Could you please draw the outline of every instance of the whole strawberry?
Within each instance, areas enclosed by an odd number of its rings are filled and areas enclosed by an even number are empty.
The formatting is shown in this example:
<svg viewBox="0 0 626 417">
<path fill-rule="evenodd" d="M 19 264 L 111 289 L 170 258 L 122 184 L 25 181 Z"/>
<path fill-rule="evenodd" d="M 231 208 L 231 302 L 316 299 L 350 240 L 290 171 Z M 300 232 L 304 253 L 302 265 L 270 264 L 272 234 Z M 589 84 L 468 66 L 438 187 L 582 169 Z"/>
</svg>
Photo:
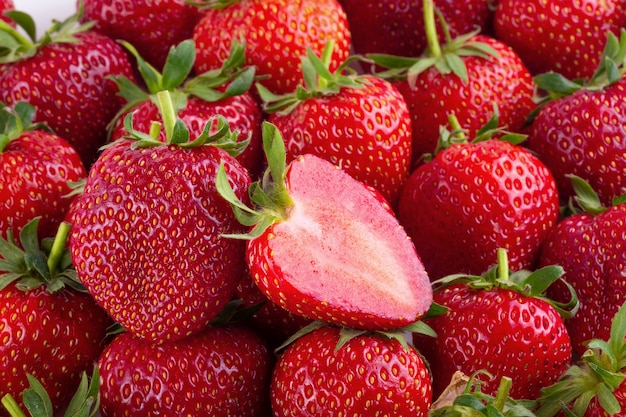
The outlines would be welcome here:
<svg viewBox="0 0 626 417">
<path fill-rule="evenodd" d="M 360 416 L 388 415 L 399 416 L 427 416 L 432 398 L 431 375 L 420 354 L 412 347 L 396 338 L 335 327 L 316 322 L 317 328 L 293 341 L 280 355 L 272 376 L 270 392 L 272 409 L 275 416 Z"/>
<path fill-rule="evenodd" d="M 6 235 L 10 227 L 17 236 L 23 226 L 36 217 L 40 217 L 39 226 L 39 237 L 53 237 L 59 225 L 65 216 L 72 199 L 64 196 L 71 191 L 68 182 L 80 180 L 87 175 L 79 155 L 67 141 L 45 130 L 43 126 L 32 123 L 36 110 L 24 101 L 16 104 L 14 110 L 0 103 L 0 234 Z"/>
<path fill-rule="evenodd" d="M 591 77 L 600 61 L 607 33 L 611 32 L 617 35 L 622 28 L 626 27 L 626 3 L 622 0 L 589 1 L 569 0 L 499 0 L 496 7 L 493 25 L 496 37 L 514 49 L 533 74 L 537 74 L 552 71 L 557 72 L 570 79 Z"/>
<path fill-rule="evenodd" d="M 246 64 L 256 66 L 257 75 L 263 76 L 261 83 L 271 91 L 280 94 L 294 92 L 297 86 L 303 83 L 300 57 L 304 55 L 308 46 L 318 57 L 331 39 L 336 44 L 330 64 L 331 72 L 349 57 L 351 37 L 345 12 L 337 0 L 200 0 L 199 3 L 206 8 L 205 15 L 196 26 L 193 36 L 198 48 L 198 54 L 195 66 L 196 72 L 201 73 L 211 69 L 219 68 L 227 58 L 233 42 L 243 39 L 246 45 Z"/>
<path fill-rule="evenodd" d="M 182 0 L 83 0 L 84 12 L 81 18 L 81 22 L 86 23 L 92 21 L 96 22 L 93 30 L 100 32 L 113 39 L 126 41 L 133 45 L 146 60 L 159 69 L 163 66 L 170 48 L 191 37 L 195 26 L 202 16 L 200 9 Z"/>
<path fill-rule="evenodd" d="M 25 100 L 37 109 L 35 121 L 45 123 L 59 136 L 67 140 L 79 153 L 85 166 L 89 167 L 96 157 L 98 150 L 106 141 L 106 126 L 123 104 L 123 99 L 117 96 L 117 86 L 108 76 L 121 74 L 133 78 L 133 69 L 128 57 L 120 45 L 110 38 L 90 30 L 88 25 L 76 26 L 80 14 L 73 15 L 63 22 L 56 22 L 40 40 L 35 41 L 34 23 L 29 15 L 21 14 L 17 22 L 29 33 L 31 40 L 22 35 L 17 29 L 3 27 L 2 36 L 13 40 L 10 48 L 0 49 L 0 63 L 4 67 L 0 74 L 0 100 L 11 106 Z"/>
<path fill-rule="evenodd" d="M 538 260 L 541 243 L 556 224 L 559 216 L 559 202 L 555 181 L 545 164 L 522 146 L 508 142 L 509 137 L 517 144 L 524 136 L 506 135 L 498 139 L 492 138 L 498 131 L 495 116 L 470 143 L 453 117 L 453 131 L 442 133 L 441 149 L 432 160 L 418 167 L 405 182 L 398 204 L 398 219 L 411 237 L 431 279 L 436 279 L 455 273 L 481 274 L 493 264 L 493 256 L 501 246 L 511 253 L 510 264 L 512 269 L 532 269 Z"/>
<path fill-rule="evenodd" d="M 247 170 L 225 150 L 237 146 L 227 125 L 222 118 L 215 134 L 209 135 L 210 121 L 198 138 L 191 140 L 183 121 L 176 118 L 169 92 L 159 93 L 166 141 L 159 141 L 159 131 L 152 129 L 150 134 L 133 130 L 131 116 L 126 118 L 126 126 L 131 135 L 107 147 L 91 169 L 82 194 L 77 198 L 72 217 L 73 227 L 71 239 L 72 256 L 79 278 L 101 306 L 119 323 L 131 333 L 152 341 L 177 340 L 202 330 L 224 307 L 234 293 L 236 285 L 244 274 L 244 243 L 222 236 L 243 231 L 227 202 L 222 199 L 215 188 L 215 176 L 220 164 L 224 166 L 235 193 L 244 198 L 250 182 Z"/>
<path fill-rule="evenodd" d="M 271 354 L 261 338 L 254 331 L 239 325 L 232 324 L 221 327 L 211 325 L 199 333 L 177 341 L 158 344 L 141 339 L 129 333 L 121 333 L 108 345 L 98 361 L 101 377 L 101 413 L 103 417 L 120 416 L 223 416 L 256 417 L 268 410 L 268 389 L 271 369 L 273 362 Z"/>
<path fill-rule="evenodd" d="M 541 388 L 556 382 L 569 365 L 572 357 L 572 347 L 564 321 L 560 313 L 569 318 L 577 310 L 578 302 L 574 292 L 567 305 L 549 301 L 543 294 L 544 290 L 563 274 L 561 267 L 553 266 L 532 272 L 524 270 L 509 274 L 506 251 L 500 249 L 498 253 L 498 264 L 481 276 L 451 275 L 435 282 L 434 302 L 446 308 L 446 313 L 423 321 L 437 333 L 437 339 L 416 339 L 416 345 L 426 358 L 432 369 L 434 394 L 440 394 L 451 379 L 454 373 L 459 370 L 467 375 L 483 370 L 488 373 L 476 375 L 478 379 L 484 382 L 482 389 L 485 393 L 495 395 L 502 376 L 512 379 L 511 397 L 518 399 L 535 399 L 539 396 Z"/>
<path fill-rule="evenodd" d="M 0 346 L 0 397 L 10 394 L 21 402 L 21 393 L 29 384 L 28 374 L 38 379 L 49 394 L 52 408 L 57 412 L 66 406 L 81 380 L 81 374 L 91 368 L 103 349 L 107 330 L 111 323 L 109 317 L 94 301 L 76 279 L 75 271 L 71 267 L 69 253 L 64 244 L 70 227 L 64 222 L 60 227 L 56 239 L 40 241 L 37 236 L 37 217 L 22 228 L 18 245 L 12 234 L 0 241 L 0 327 L 2 338 Z"/>
</svg>

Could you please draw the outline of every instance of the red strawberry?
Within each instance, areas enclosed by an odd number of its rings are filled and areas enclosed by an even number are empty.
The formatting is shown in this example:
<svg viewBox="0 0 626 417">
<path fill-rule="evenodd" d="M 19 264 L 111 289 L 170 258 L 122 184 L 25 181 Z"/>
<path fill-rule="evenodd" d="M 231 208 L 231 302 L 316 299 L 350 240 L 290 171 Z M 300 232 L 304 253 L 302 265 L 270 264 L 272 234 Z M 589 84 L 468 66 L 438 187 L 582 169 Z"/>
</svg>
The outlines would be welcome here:
<svg viewBox="0 0 626 417">
<path fill-rule="evenodd" d="M 305 55 L 307 46 L 311 48 L 316 55 L 321 55 L 326 43 L 332 40 L 336 45 L 330 65 L 332 71 L 349 57 L 351 38 L 345 13 L 338 0 L 205 0 L 198 2 L 208 7 L 206 13 L 195 28 L 193 36 L 198 48 L 198 55 L 195 68 L 198 73 L 220 67 L 227 57 L 233 42 L 243 39 L 246 45 L 246 64 L 256 66 L 258 76 L 265 76 L 261 81 L 269 90 L 279 94 L 292 92 L 303 82 L 300 57 Z"/>
<path fill-rule="evenodd" d="M 39 224 L 39 236 L 44 237 L 53 237 L 59 225 L 64 218 L 72 200 L 64 197 L 71 190 L 67 182 L 76 181 L 86 176 L 86 172 L 78 154 L 65 140 L 47 131 L 41 126 L 32 123 L 35 112 L 35 108 L 21 101 L 12 109 L 0 104 L 0 202 L 0 234 L 5 235 L 10 227 L 16 235 L 25 224 L 36 217 L 41 217 Z"/>
<path fill-rule="evenodd" d="M 59 411 L 65 407 L 80 382 L 81 374 L 92 366 L 102 351 L 107 330 L 111 322 L 107 315 L 81 287 L 70 264 L 69 252 L 64 247 L 70 225 L 65 223 L 60 227 L 58 237 L 54 242 L 37 240 L 37 218 L 27 224 L 20 233 L 21 250 L 10 234 L 8 240 L 0 239 L 0 341 L 0 397 L 9 394 L 17 399 L 28 386 L 27 373 L 39 380 L 49 394 L 55 411 Z"/>
<path fill-rule="evenodd" d="M 257 334 L 245 327 L 232 324 L 224 327 L 210 326 L 198 334 L 173 342 L 157 344 L 136 337 L 129 333 L 122 333 L 109 344 L 98 361 L 101 377 L 101 416 L 226 416 L 257 417 L 268 408 L 268 390 L 272 361 L 271 353 Z"/>
<path fill-rule="evenodd" d="M 569 305 L 551 304 L 543 295 L 543 291 L 563 273 L 562 268 L 554 266 L 544 268 L 531 273 L 525 269 L 509 275 L 506 251 L 499 249 L 498 254 L 498 264 L 482 276 L 451 275 L 435 282 L 434 302 L 448 309 L 444 314 L 424 321 L 438 334 L 436 340 L 416 339 L 416 345 L 426 358 L 432 370 L 434 393 L 441 393 L 458 369 L 468 376 L 482 369 L 489 373 L 476 375 L 483 382 L 482 391 L 494 395 L 502 377 L 512 378 L 511 397 L 518 399 L 534 399 L 539 396 L 541 388 L 556 382 L 569 365 L 572 357 L 572 346 L 561 313 L 570 318 L 579 305 L 574 293 Z"/>
<path fill-rule="evenodd" d="M 126 41 L 133 45 L 147 61 L 158 68 L 163 66 L 170 48 L 191 37 L 195 26 L 202 16 L 201 11 L 196 7 L 182 0 L 83 0 L 84 12 L 80 20 L 84 23 L 92 21 L 96 22 L 93 29 L 113 39 Z"/>
<path fill-rule="evenodd" d="M 316 328 L 290 344 L 280 356 L 273 372 L 270 391 L 272 407 L 275 416 L 372 416 L 376 415 L 427 416 L 432 397 L 430 373 L 419 353 L 411 346 L 394 338 L 363 332 L 356 332 L 318 323 Z"/>
<path fill-rule="evenodd" d="M 494 29 L 496 37 L 513 48 L 519 55 L 533 74 L 555 71 L 570 79 L 590 77 L 599 63 L 607 33 L 612 32 L 616 34 L 626 26 L 626 3 L 622 0 L 589 1 L 567 0 L 499 0 L 497 4 L 494 19 Z"/>
<path fill-rule="evenodd" d="M 115 142 L 102 153 L 89 173 L 83 194 L 77 198 L 72 217 L 74 225 L 71 241 L 72 255 L 79 277 L 98 302 L 127 330 L 141 337 L 155 341 L 176 340 L 202 330 L 230 300 L 244 271 L 244 244 L 221 235 L 242 231 L 228 204 L 215 190 L 215 175 L 220 164 L 224 165 L 236 193 L 243 198 L 250 182 L 246 169 L 223 149 L 232 146 L 231 132 L 223 121 L 214 135 L 208 136 L 209 121 L 202 135 L 192 141 L 183 122 L 174 115 L 168 92 L 159 93 L 167 141 L 158 140 L 159 131 L 153 132 L 154 136 L 133 130 L 130 117 L 126 118 L 128 131 L 133 133 L 133 138 Z"/>
<path fill-rule="evenodd" d="M 507 45 L 495 39 L 472 32 L 454 38 L 448 37 L 442 46 L 437 39 L 432 2 L 427 0 L 425 4 L 426 30 L 430 45 L 422 55 L 415 57 L 399 57 L 376 54 L 369 56 L 378 64 L 391 69 L 386 75 L 396 79 L 395 85 L 406 100 L 411 116 L 413 132 L 413 159 L 416 164 L 420 163 L 425 155 L 435 152 L 441 126 L 445 126 L 449 115 L 454 114 L 472 138 L 488 121 L 496 105 L 500 114 L 500 123 L 510 131 L 521 132 L 527 117 L 534 107 L 534 84 L 530 74 L 517 54 Z"/>
<path fill-rule="evenodd" d="M 34 41 L 35 34 L 31 33 L 32 43 L 15 29 L 3 28 L 4 37 L 13 37 L 17 40 L 11 48 L 0 51 L 0 62 L 6 65 L 0 76 L 0 100 L 11 106 L 20 101 L 27 101 L 37 109 L 36 121 L 46 123 L 55 133 L 68 141 L 80 154 L 85 166 L 89 167 L 95 158 L 99 147 L 106 142 L 106 126 L 123 104 L 122 98 L 116 96 L 117 86 L 108 76 L 122 74 L 132 78 L 133 70 L 128 57 L 120 45 L 110 38 L 89 30 L 84 26 L 74 27 L 80 15 L 73 15 L 63 22 L 55 24 L 38 42 Z M 23 15 L 18 23 L 27 27 L 34 25 L 29 15 Z"/>
<path fill-rule="evenodd" d="M 333 44 L 329 44 L 321 60 L 309 50 L 307 56 L 303 58 L 303 75 L 306 85 L 291 94 L 277 96 L 261 86 L 259 91 L 267 112 L 271 113 L 268 120 L 283 132 L 288 162 L 302 154 L 313 154 L 334 163 L 358 180 L 375 188 L 393 205 L 396 201 L 402 185 L 408 176 L 411 164 L 412 138 L 411 122 L 408 109 L 403 97 L 391 83 L 375 76 L 344 75 L 343 65 L 334 73 L 328 72 L 328 60 Z"/>
<path fill-rule="evenodd" d="M 12 20 L 4 15 L 5 12 L 16 10 L 15 9 L 13 0 L 0 0 L 0 19 L 9 24 L 14 24 Z"/>
<path fill-rule="evenodd" d="M 415 322 L 428 310 L 431 303 L 431 287 L 426 273 L 412 243 L 384 202 L 366 186 L 326 160 L 310 154 L 297 157 L 287 167 L 283 138 L 274 125 L 266 122 L 263 126 L 263 137 L 269 168 L 261 181 L 254 183 L 250 190 L 251 201 L 259 208 L 254 211 L 238 200 L 229 188 L 222 169 L 218 175 L 218 190 L 233 206 L 239 220 L 247 226 L 254 226 L 248 234 L 231 236 L 248 239 L 246 255 L 252 278 L 269 299 L 292 313 L 351 327 L 376 330 L 396 328 Z"/>
<path fill-rule="evenodd" d="M 530 129 L 526 146 L 536 153 L 555 175 L 562 202 L 575 195 L 568 175 L 576 175 L 585 179 L 599 195 L 603 204 L 610 204 L 613 197 L 626 193 L 626 133 L 623 128 L 623 121 L 626 116 L 626 81 L 623 76 L 626 67 L 623 63 L 623 57 L 626 52 L 626 33 L 620 42 L 613 34 L 608 37 L 605 53 L 601 64 L 594 75 L 588 80 L 573 82 L 556 73 L 543 74 L 535 78 L 538 85 L 549 92 L 537 113 Z"/>
<path fill-rule="evenodd" d="M 443 136 L 443 142 L 449 142 L 433 159 L 417 168 L 405 183 L 398 204 L 398 218 L 413 240 L 431 278 L 436 279 L 455 273 L 481 274 L 491 266 L 497 249 L 503 247 L 511 253 L 510 265 L 514 269 L 531 269 L 536 265 L 541 244 L 550 230 L 558 222 L 559 204 L 556 185 L 550 172 L 542 162 L 523 147 L 503 140 L 487 139 L 497 123 L 495 118 L 472 143 L 457 137 L 458 129 Z"/>
<path fill-rule="evenodd" d="M 540 265 L 553 264 L 561 265 L 565 271 L 565 280 L 575 288 L 581 301 L 580 312 L 566 323 L 571 336 L 575 352 L 582 355 L 586 349 L 585 342 L 593 338 L 605 339 L 609 338 L 609 320 L 626 300 L 626 282 L 624 278 L 624 265 L 626 261 L 626 254 L 623 249 L 624 235 L 626 231 L 626 206 L 624 199 L 616 200 L 615 205 L 608 207 L 603 207 L 591 188 L 580 177 L 574 177 L 576 188 L 584 198 L 577 198 L 583 208 L 560 221 L 545 239 L 539 261 Z M 551 297 L 560 300 L 567 296 L 565 288 L 557 286 L 550 291 Z"/>
</svg>

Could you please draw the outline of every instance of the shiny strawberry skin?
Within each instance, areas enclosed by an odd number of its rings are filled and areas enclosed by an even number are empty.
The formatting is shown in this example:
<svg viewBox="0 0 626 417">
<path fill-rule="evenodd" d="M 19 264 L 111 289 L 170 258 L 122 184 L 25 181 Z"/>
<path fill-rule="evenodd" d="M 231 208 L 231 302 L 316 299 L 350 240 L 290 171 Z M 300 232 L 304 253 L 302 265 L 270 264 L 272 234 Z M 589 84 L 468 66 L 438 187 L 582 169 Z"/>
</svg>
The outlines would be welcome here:
<svg viewBox="0 0 626 417">
<path fill-rule="evenodd" d="M 106 77 L 110 75 L 124 75 L 134 80 L 132 65 L 122 47 L 113 40 L 103 35 L 93 32 L 84 32 L 76 35 L 80 42 L 74 43 L 52 43 L 42 48 L 32 57 L 7 65 L 0 79 L 0 99 L 10 106 L 20 101 L 27 101 L 37 109 L 35 122 L 45 122 L 56 134 L 69 142 L 80 154 L 85 166 L 89 167 L 96 157 L 98 150 L 106 141 L 106 126 L 125 102 L 117 95 L 118 89 L 115 83 Z"/>
<path fill-rule="evenodd" d="M 407 80 L 398 82 L 396 86 L 406 100 L 411 116 L 413 131 L 413 159 L 418 163 L 423 154 L 435 152 L 440 132 L 440 126 L 447 126 L 449 115 L 454 114 L 463 128 L 467 130 L 468 137 L 473 138 L 476 134 L 493 116 L 495 104 L 499 112 L 499 125 L 510 131 L 520 132 L 529 114 L 534 108 L 534 83 L 528 70 L 514 51 L 502 42 L 486 36 L 477 35 L 472 39 L 492 47 L 500 56 L 486 58 L 471 56 L 462 58 L 467 68 L 468 82 L 464 83 L 459 77 L 453 74 L 441 74 L 434 66 L 418 76 L 415 85 L 411 86 Z"/>
<path fill-rule="evenodd" d="M 495 11 L 494 22 L 495 36 L 516 50 L 533 75 L 550 71 L 558 72 L 569 79 L 590 77 L 596 69 L 607 38 L 607 32 L 611 31 L 617 35 L 620 29 L 626 26 L 626 3 L 622 0 L 609 0 L 605 1 L 587 0 L 578 1 L 568 0 L 553 0 L 548 2 L 541 0 L 499 0 Z"/>
<path fill-rule="evenodd" d="M 20 229 L 33 218 L 40 216 L 39 233 L 42 237 L 54 237 L 59 224 L 63 220 L 72 200 L 64 196 L 71 191 L 67 181 L 76 181 L 85 177 L 86 172 L 79 155 L 67 141 L 55 135 L 39 130 L 25 132 L 18 138 L 9 142 L 6 148 L 0 152 L 0 210 L 0 234 L 5 238 L 10 227 L 13 231 L 13 235 L 18 236 Z"/>
<path fill-rule="evenodd" d="M 377 189 L 393 205 L 397 199 L 402 185 L 408 176 L 411 167 L 412 147 L 412 132 L 410 116 L 405 100 L 395 87 L 389 82 L 373 76 L 365 76 L 363 80 L 365 84 L 360 88 L 343 88 L 336 94 L 310 98 L 301 102 L 294 110 L 287 114 L 279 112 L 270 115 L 269 121 L 277 126 L 283 134 L 288 160 L 307 153 L 314 154 L 335 164 L 360 181 Z"/>
<path fill-rule="evenodd" d="M 617 205 L 596 216 L 584 213 L 577 214 L 563 219 L 547 237 L 541 250 L 540 265 L 556 264 L 562 266 L 565 271 L 564 279 L 574 287 L 580 300 L 580 308 L 576 315 L 566 322 L 576 354 L 582 354 L 587 349 L 582 343 L 593 338 L 609 340 L 611 319 L 626 300 L 626 282 L 623 271 L 626 263 L 626 254 L 623 249 L 624 237 L 626 230 L 626 205 Z M 548 295 L 558 300 L 566 300 L 568 295 L 563 285 L 548 289 Z"/>
<path fill-rule="evenodd" d="M 26 292 L 16 289 L 15 284 L 11 284 L 0 292 L 0 395 L 11 394 L 21 402 L 21 392 L 28 387 L 27 373 L 34 375 L 46 388 L 57 411 L 66 406 L 78 385 L 83 371 L 89 372 L 105 345 L 105 338 L 111 320 L 89 295 L 66 289 L 51 295 L 43 286 Z"/>
<path fill-rule="evenodd" d="M 256 65 L 256 75 L 270 77 L 259 81 L 275 94 L 289 93 L 295 90 L 297 85 L 303 82 L 301 68 L 301 56 L 306 55 L 306 48 L 310 47 L 317 56 L 321 56 L 326 43 L 331 40 L 335 42 L 330 68 L 332 72 L 349 57 L 351 39 L 345 12 L 336 0 L 242 0 L 224 8 L 207 10 L 204 16 L 196 26 L 193 34 L 198 50 L 195 67 L 197 73 L 201 73 L 211 69 L 219 68 L 224 60 L 228 57 L 232 42 L 244 37 L 246 44 L 246 65 Z"/>
<path fill-rule="evenodd" d="M 120 416 L 186 416 L 190 415 L 258 417 L 268 408 L 268 387 L 273 359 L 267 347 L 256 333 L 245 327 L 229 325 L 224 327 L 209 327 L 202 332 L 179 341 L 162 344 L 151 343 L 127 333 L 120 334 L 107 347 L 98 361 L 101 379 L 101 412 L 103 417 Z"/>
<path fill-rule="evenodd" d="M 162 68 L 170 48 L 191 37 L 195 25 L 202 16 L 201 10 L 197 7 L 187 4 L 182 0 L 84 0 L 84 12 L 81 18 L 81 22 L 95 21 L 94 30 L 104 34 L 111 38 L 124 40 L 132 44 L 138 51 L 142 57 L 158 69 Z"/>
<path fill-rule="evenodd" d="M 222 161 L 237 193 L 244 199 L 251 179 L 246 170 L 232 157 L 214 146 L 202 146 L 186 150 L 175 145 L 167 145 L 133 149 L 130 141 L 124 140 L 106 149 L 90 171 L 83 194 L 76 200 L 72 218 L 73 227 L 70 241 L 73 261 L 79 278 L 101 306 L 129 331 L 144 338 L 157 341 L 176 340 L 201 330 L 222 310 L 233 294 L 236 286 L 243 274 L 245 243 L 239 240 L 222 237 L 223 233 L 240 233 L 244 230 L 235 218 L 228 203 L 221 198 L 215 189 L 215 174 Z"/>
<path fill-rule="evenodd" d="M 535 399 L 540 395 L 540 389 L 557 381 L 571 362 L 572 348 L 567 330 L 562 318 L 546 301 L 521 295 L 513 291 L 499 288 L 488 290 L 475 290 L 463 284 L 456 284 L 435 292 L 434 302 L 449 308 L 445 314 L 426 321 L 437 333 L 437 338 L 421 337 L 416 344 L 431 366 L 435 396 L 442 392 L 456 370 L 460 370 L 468 376 L 479 370 L 486 370 L 495 377 L 490 380 L 481 374 L 478 378 L 486 382 L 481 388 L 485 393 L 495 394 L 502 376 L 512 377 L 511 398 Z"/>
<path fill-rule="evenodd" d="M 270 390 L 273 415 L 322 416 L 356 416 L 377 415 L 426 416 L 432 399 L 431 376 L 419 353 L 410 347 L 405 350 L 399 341 L 368 335 L 357 336 L 335 351 L 339 338 L 339 328 L 325 326 L 301 337 L 294 342 L 280 355 L 273 373 Z"/>
<path fill-rule="evenodd" d="M 570 95 L 548 103 L 537 115 L 530 129 L 526 146 L 538 155 L 554 174 L 563 202 L 575 195 L 568 175 L 572 174 L 584 178 L 598 194 L 602 202 L 609 205 L 614 197 L 620 196 L 626 192 L 626 134 L 623 128 L 623 121 L 626 116 L 626 80 L 621 80 L 616 83 L 597 91 L 583 89 Z"/>
<path fill-rule="evenodd" d="M 556 225 L 559 214 L 559 201 L 554 179 L 544 164 L 523 147 L 494 139 L 472 144 L 455 144 L 437 154 L 432 161 L 421 166 L 414 171 L 405 184 L 398 205 L 398 219 L 411 237 L 431 279 L 437 279 L 446 275 L 459 273 L 480 274 L 491 266 L 498 248 L 506 248 L 510 254 L 509 262 L 512 270 L 533 269 L 538 259 L 540 246 L 550 229 Z"/>
</svg>

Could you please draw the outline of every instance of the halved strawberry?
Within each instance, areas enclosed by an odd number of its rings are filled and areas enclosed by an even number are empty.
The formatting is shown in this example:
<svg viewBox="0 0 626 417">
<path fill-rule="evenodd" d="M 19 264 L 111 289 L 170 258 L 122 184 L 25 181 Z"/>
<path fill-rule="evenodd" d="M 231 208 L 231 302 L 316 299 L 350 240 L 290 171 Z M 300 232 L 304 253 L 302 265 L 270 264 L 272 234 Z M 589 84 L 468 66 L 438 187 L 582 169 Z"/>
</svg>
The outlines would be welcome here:
<svg viewBox="0 0 626 417">
<path fill-rule="evenodd" d="M 252 278 L 269 299 L 289 311 L 315 319 L 351 327 L 374 330 L 400 327 L 415 322 L 430 308 L 432 293 L 429 279 L 410 239 L 383 202 L 369 188 L 326 160 L 310 154 L 299 156 L 285 168 L 285 149 L 281 134 L 275 126 L 266 122 L 263 126 L 263 140 L 269 167 L 262 181 L 254 183 L 250 189 L 251 201 L 260 208 L 254 211 L 239 201 L 231 191 L 222 169 L 218 174 L 218 190 L 231 204 L 239 220 L 247 226 L 254 226 L 248 234 L 230 236 L 247 239 L 247 260 Z"/>
</svg>

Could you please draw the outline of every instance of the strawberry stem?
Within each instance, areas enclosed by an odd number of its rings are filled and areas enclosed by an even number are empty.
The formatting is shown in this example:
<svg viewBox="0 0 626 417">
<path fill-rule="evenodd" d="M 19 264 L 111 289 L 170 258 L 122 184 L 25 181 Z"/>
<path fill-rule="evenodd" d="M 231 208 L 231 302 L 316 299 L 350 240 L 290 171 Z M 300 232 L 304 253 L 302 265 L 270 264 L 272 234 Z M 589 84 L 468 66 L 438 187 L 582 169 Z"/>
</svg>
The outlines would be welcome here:
<svg viewBox="0 0 626 417">
<path fill-rule="evenodd" d="M 498 274 L 497 274 L 500 279 L 505 282 L 509 281 L 509 273 L 508 260 L 507 251 L 502 248 L 498 248 L 497 252 Z"/>
<path fill-rule="evenodd" d="M 176 123 L 177 117 L 177 112 L 174 106 L 171 96 L 170 92 L 168 90 L 158 91 L 157 95 L 158 105 L 160 110 L 164 125 L 167 143 L 171 143 L 174 133 L 174 128 Z M 151 127 L 151 134 L 152 132 L 152 125 Z"/>
<path fill-rule="evenodd" d="M 69 234 L 71 227 L 69 223 L 64 221 L 60 225 L 55 236 L 51 250 L 48 256 L 47 264 L 51 275 L 53 275 L 56 271 L 60 261 L 63 256 L 66 244 Z"/>
<path fill-rule="evenodd" d="M 505 376 L 501 378 L 499 386 L 495 396 L 494 402 L 493 404 L 495 408 L 501 412 L 503 411 L 507 401 L 512 384 L 512 379 Z"/>
<path fill-rule="evenodd" d="M 4 407 L 9 413 L 11 417 L 27 417 L 11 394 L 7 394 L 1 398 L 1 402 Z"/>
<path fill-rule="evenodd" d="M 441 57 L 442 53 L 441 47 L 438 38 L 437 34 L 435 16 L 434 5 L 433 0 L 423 0 L 423 10 L 425 27 L 426 35 L 427 39 L 428 49 L 432 57 L 437 58 Z"/>
</svg>

